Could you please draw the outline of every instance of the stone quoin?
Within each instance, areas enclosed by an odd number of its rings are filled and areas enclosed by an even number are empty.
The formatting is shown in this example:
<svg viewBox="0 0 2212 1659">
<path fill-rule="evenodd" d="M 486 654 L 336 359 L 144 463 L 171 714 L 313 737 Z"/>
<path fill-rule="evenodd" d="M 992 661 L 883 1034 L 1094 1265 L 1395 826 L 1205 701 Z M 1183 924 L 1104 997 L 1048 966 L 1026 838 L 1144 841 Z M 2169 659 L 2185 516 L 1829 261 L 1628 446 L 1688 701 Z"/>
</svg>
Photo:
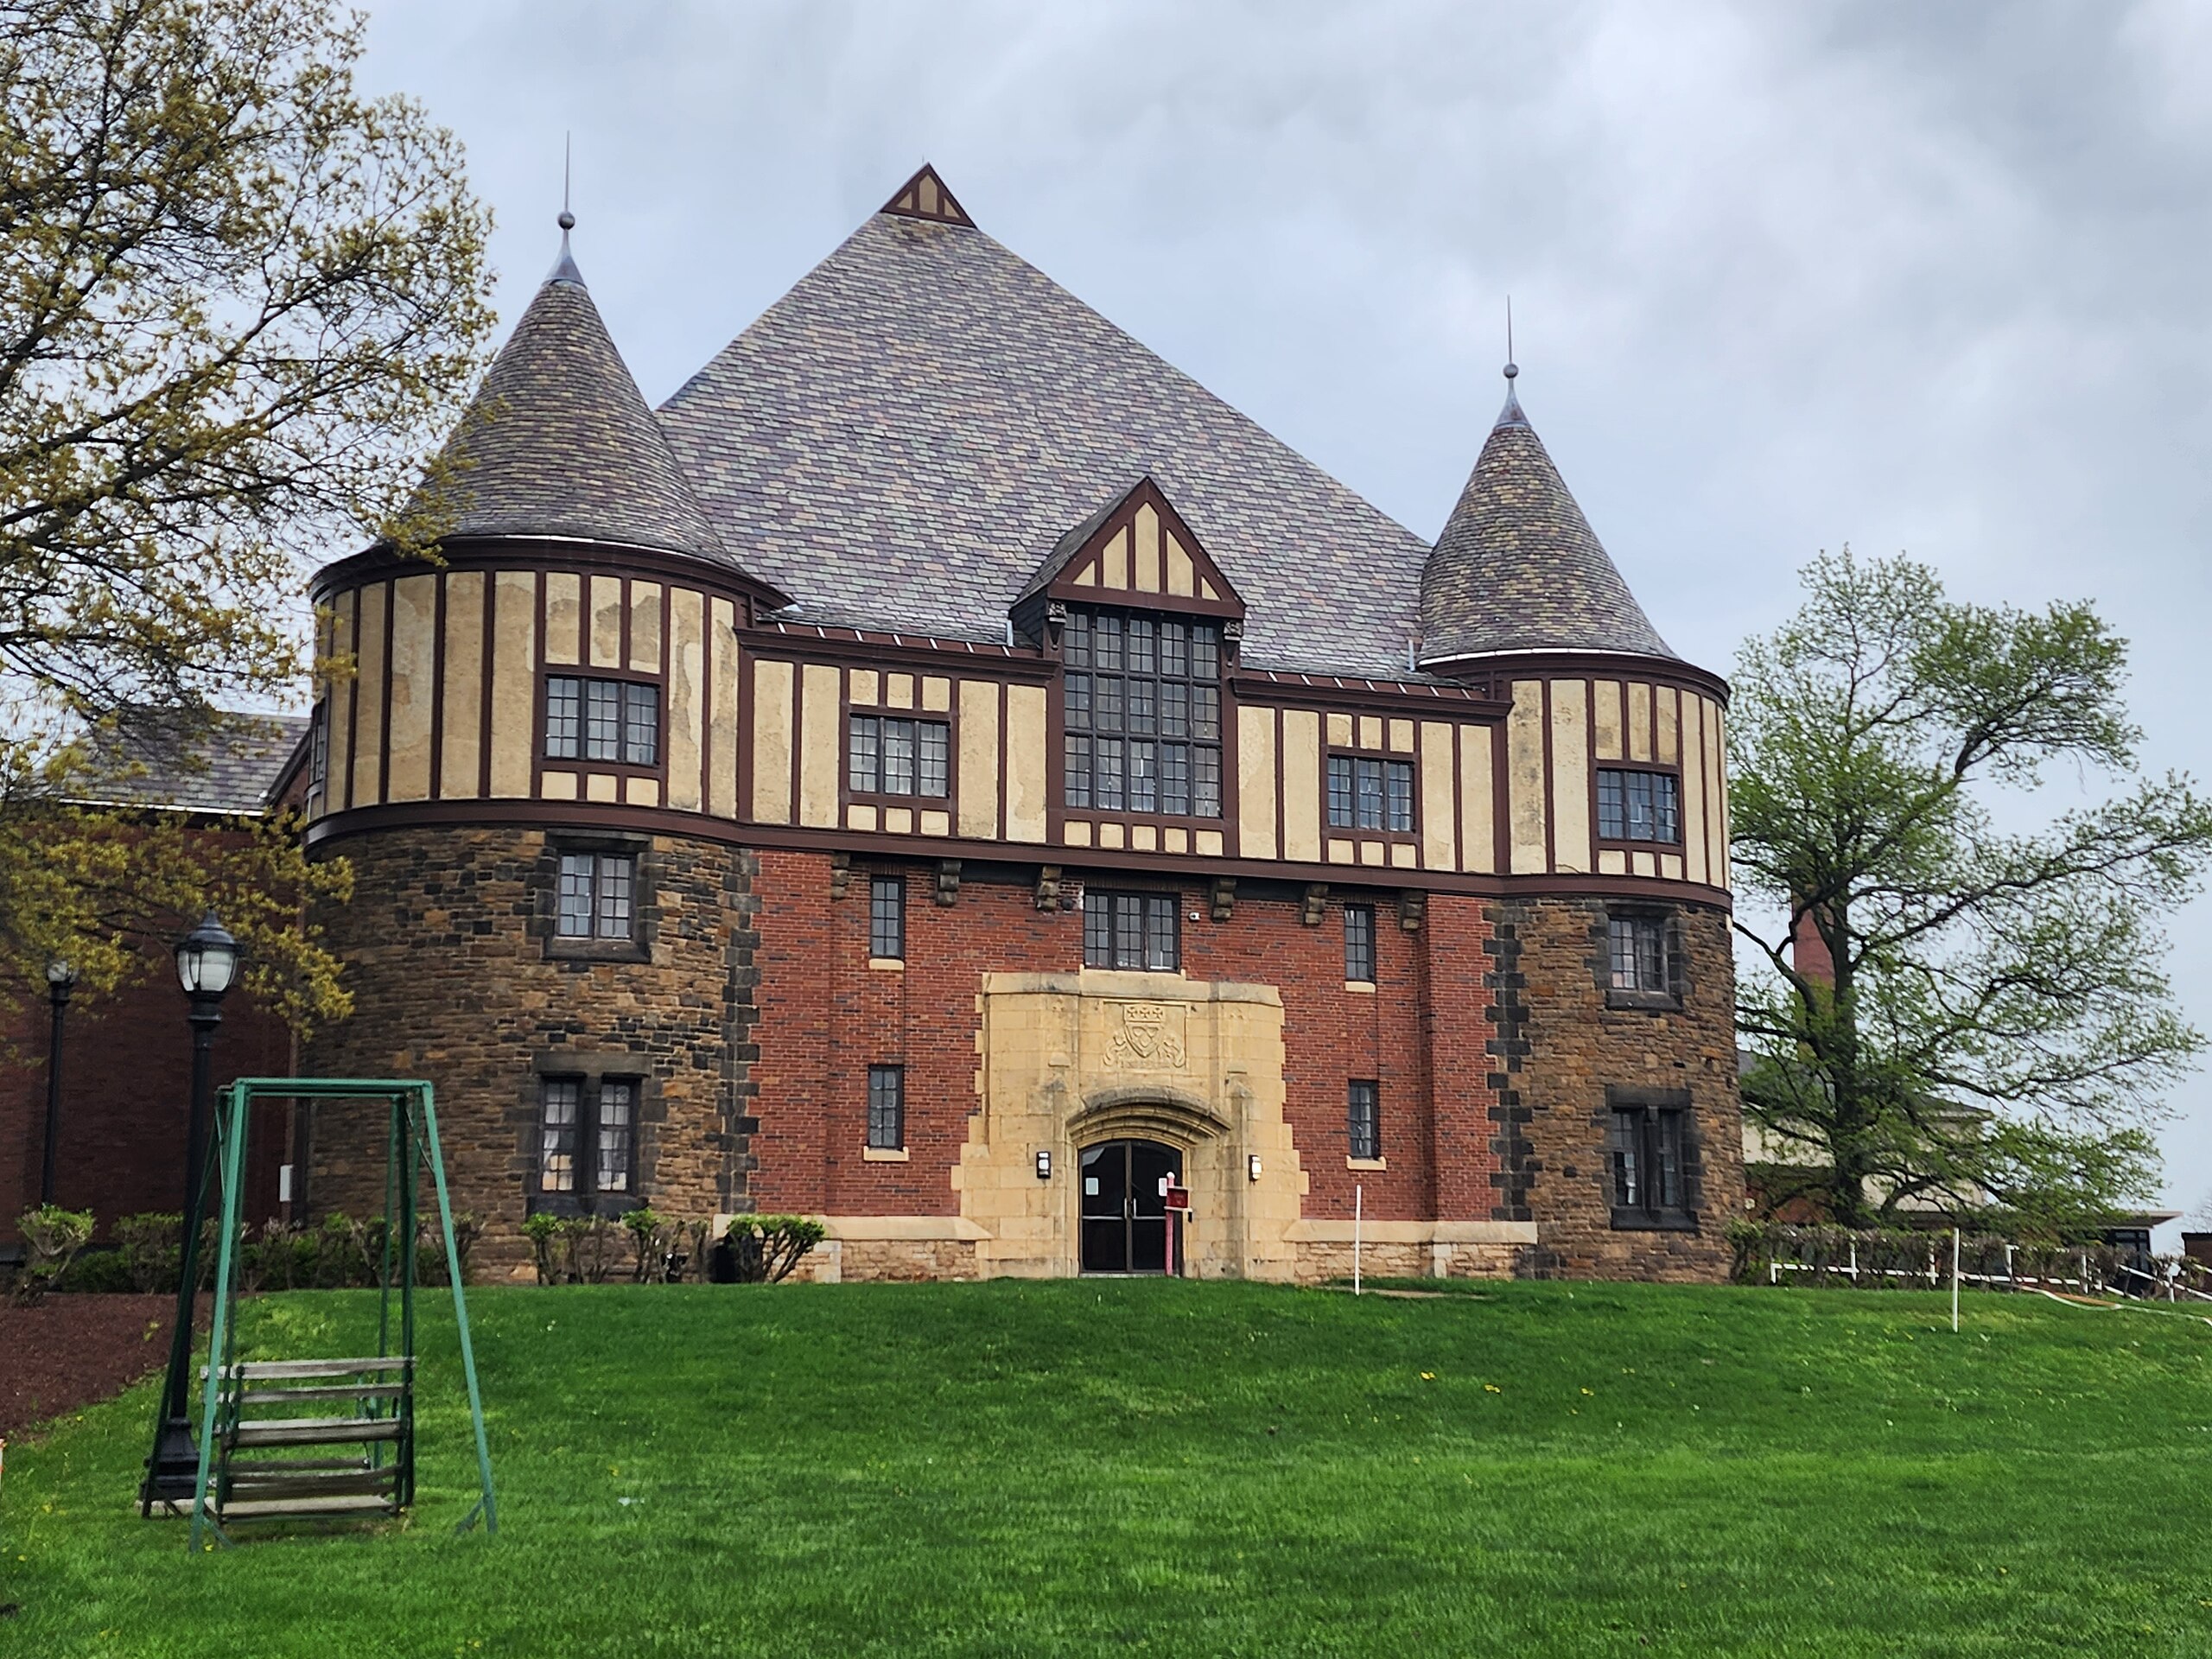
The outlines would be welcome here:
<svg viewBox="0 0 2212 1659">
<path fill-rule="evenodd" d="M 327 918 L 357 1006 L 302 1057 L 315 1073 L 421 1076 L 435 1084 L 457 1203 L 482 1217 L 491 1270 L 525 1272 L 528 1214 L 802 1212 L 826 1221 L 815 1277 L 960 1277 L 1157 1270 L 1309 1281 L 1351 1271 L 1356 1219 L 1366 1273 L 1719 1279 L 1744 1188 L 1732 1009 L 1724 683 L 1669 651 L 1595 537 L 1512 391 L 1438 541 L 1410 533 L 1139 345 L 986 234 L 927 168 L 658 410 L 648 408 L 608 335 L 567 241 L 451 441 L 463 467 L 437 564 L 372 547 L 323 569 L 314 590 L 349 675 L 318 686 L 302 770 L 312 850 L 353 861 L 353 899 Z M 302 1205 L 373 1212 L 383 1152 L 344 1114 L 317 1113 L 296 1129 Z M 1189 1218 L 1166 1217 L 1160 1185 L 1188 1186 Z"/>
</svg>

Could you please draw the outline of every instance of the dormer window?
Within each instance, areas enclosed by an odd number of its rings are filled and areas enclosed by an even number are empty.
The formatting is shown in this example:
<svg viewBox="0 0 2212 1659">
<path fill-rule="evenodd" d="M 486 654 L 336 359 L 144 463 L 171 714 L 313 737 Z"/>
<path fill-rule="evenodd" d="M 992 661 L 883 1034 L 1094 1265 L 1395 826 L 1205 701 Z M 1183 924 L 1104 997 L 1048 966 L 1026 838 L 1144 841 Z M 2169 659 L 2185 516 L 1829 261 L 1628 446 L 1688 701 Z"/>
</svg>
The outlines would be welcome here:
<svg viewBox="0 0 2212 1659">
<path fill-rule="evenodd" d="M 1222 815 L 1222 628 L 1216 621 L 1114 608 L 1070 607 L 1063 632 L 1064 799 L 1069 808 L 1170 817 L 1218 819 Z"/>
</svg>

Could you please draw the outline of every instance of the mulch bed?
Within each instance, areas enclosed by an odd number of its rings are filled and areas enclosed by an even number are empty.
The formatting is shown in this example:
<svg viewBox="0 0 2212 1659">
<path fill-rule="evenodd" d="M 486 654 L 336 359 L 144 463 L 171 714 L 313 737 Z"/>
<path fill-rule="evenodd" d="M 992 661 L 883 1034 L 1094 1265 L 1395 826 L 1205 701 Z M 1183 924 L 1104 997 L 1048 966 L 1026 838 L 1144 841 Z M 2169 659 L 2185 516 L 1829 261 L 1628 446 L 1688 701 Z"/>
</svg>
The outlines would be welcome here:
<svg viewBox="0 0 2212 1659">
<path fill-rule="evenodd" d="M 176 1299 L 162 1294 L 51 1294 L 39 1306 L 27 1308 L 0 1303 L 0 1435 L 15 1435 L 29 1426 L 115 1395 L 134 1381 L 166 1363 Z"/>
</svg>

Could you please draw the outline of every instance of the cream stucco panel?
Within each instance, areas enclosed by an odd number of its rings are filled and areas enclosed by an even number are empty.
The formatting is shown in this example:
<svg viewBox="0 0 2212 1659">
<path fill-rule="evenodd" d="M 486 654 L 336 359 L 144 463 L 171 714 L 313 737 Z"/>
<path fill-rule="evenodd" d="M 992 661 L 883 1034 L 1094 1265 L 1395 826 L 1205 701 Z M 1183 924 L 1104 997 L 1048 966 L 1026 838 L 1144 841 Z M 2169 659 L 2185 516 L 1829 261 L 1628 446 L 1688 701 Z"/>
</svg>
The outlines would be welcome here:
<svg viewBox="0 0 2212 1659">
<path fill-rule="evenodd" d="M 752 817 L 763 823 L 791 823 L 794 671 L 793 664 L 755 658 L 752 661 L 753 684 L 753 725 L 752 768 Z"/>
<path fill-rule="evenodd" d="M 384 750 L 384 683 L 387 668 L 387 610 L 390 584 L 377 582 L 360 590 L 355 691 L 359 709 L 355 719 L 351 799 L 355 807 L 378 803 L 381 797 L 381 765 Z"/>
<path fill-rule="evenodd" d="M 536 739 L 537 579 L 534 572 L 503 570 L 494 579 L 492 595 L 494 613 L 490 773 L 492 795 L 503 798 L 524 797 L 531 792 Z"/>
<path fill-rule="evenodd" d="M 439 793 L 444 798 L 472 798 L 480 793 L 484 675 L 485 574 L 480 571 L 454 571 L 447 576 Z"/>
<path fill-rule="evenodd" d="M 706 683 L 704 595 L 696 590 L 672 589 L 670 594 L 670 630 L 667 694 L 666 771 L 668 805 L 676 809 L 696 811 L 702 806 L 702 758 L 704 751 Z"/>
<path fill-rule="evenodd" d="M 834 827 L 836 823 L 842 749 L 840 715 L 841 672 L 832 665 L 809 664 L 802 668 L 799 774 L 799 823 L 812 827 Z M 894 675 L 893 682 L 905 681 L 906 701 L 897 706 L 912 707 L 912 677 Z"/>
<path fill-rule="evenodd" d="M 1546 801 L 1543 731 L 1543 683 L 1528 679 L 1513 683 L 1513 704 L 1507 721 L 1507 772 L 1511 873 L 1543 874 L 1548 869 L 1545 830 Z"/>
<path fill-rule="evenodd" d="M 420 801 L 429 797 L 435 633 L 437 577 L 431 573 L 404 577 L 394 582 L 389 658 L 390 759 L 388 768 L 390 798 L 397 802 Z"/>
<path fill-rule="evenodd" d="M 1276 780 L 1275 712 L 1269 708 L 1245 705 L 1237 709 L 1238 842 L 1243 857 L 1273 859 L 1276 855 Z"/>
<path fill-rule="evenodd" d="M 1554 681 L 1551 690 L 1551 760 L 1554 810 L 1554 868 L 1565 873 L 1587 873 L 1591 868 L 1592 839 L 1586 683 L 1578 680 Z"/>
</svg>

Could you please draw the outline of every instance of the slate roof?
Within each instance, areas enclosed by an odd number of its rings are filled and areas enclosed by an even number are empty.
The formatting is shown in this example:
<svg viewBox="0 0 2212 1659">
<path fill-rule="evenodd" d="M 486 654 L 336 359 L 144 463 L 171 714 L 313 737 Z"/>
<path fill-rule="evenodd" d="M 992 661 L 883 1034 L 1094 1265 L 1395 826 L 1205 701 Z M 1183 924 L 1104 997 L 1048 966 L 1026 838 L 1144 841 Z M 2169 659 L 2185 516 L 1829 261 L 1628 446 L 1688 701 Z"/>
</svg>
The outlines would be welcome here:
<svg viewBox="0 0 2212 1659">
<path fill-rule="evenodd" d="M 725 543 L 752 571 L 797 597 L 791 620 L 984 640 L 1001 639 L 1009 607 L 1065 537 L 1149 474 L 1249 607 L 1243 655 L 1251 665 L 1402 679 L 1419 619 L 1419 585 L 1426 543 L 977 229 L 878 213 L 663 405 L 659 418 Z"/>
<path fill-rule="evenodd" d="M 1422 572 L 1421 592 L 1424 665 L 1484 653 L 1538 650 L 1582 650 L 1673 658 L 1601 545 L 1518 403 L 1510 382 L 1506 404 Z"/>
<path fill-rule="evenodd" d="M 447 448 L 470 463 L 460 473 L 450 507 L 458 518 L 448 536 L 555 536 L 625 543 L 734 563 L 698 501 L 600 316 L 571 255 L 564 231 L 560 258 L 504 344 Z"/>
<path fill-rule="evenodd" d="M 117 728 L 96 738 L 73 794 L 85 804 L 139 806 L 213 813 L 252 815 L 264 811 L 308 725 L 308 717 L 212 710 L 204 717 L 146 709 L 127 711 Z"/>
</svg>

